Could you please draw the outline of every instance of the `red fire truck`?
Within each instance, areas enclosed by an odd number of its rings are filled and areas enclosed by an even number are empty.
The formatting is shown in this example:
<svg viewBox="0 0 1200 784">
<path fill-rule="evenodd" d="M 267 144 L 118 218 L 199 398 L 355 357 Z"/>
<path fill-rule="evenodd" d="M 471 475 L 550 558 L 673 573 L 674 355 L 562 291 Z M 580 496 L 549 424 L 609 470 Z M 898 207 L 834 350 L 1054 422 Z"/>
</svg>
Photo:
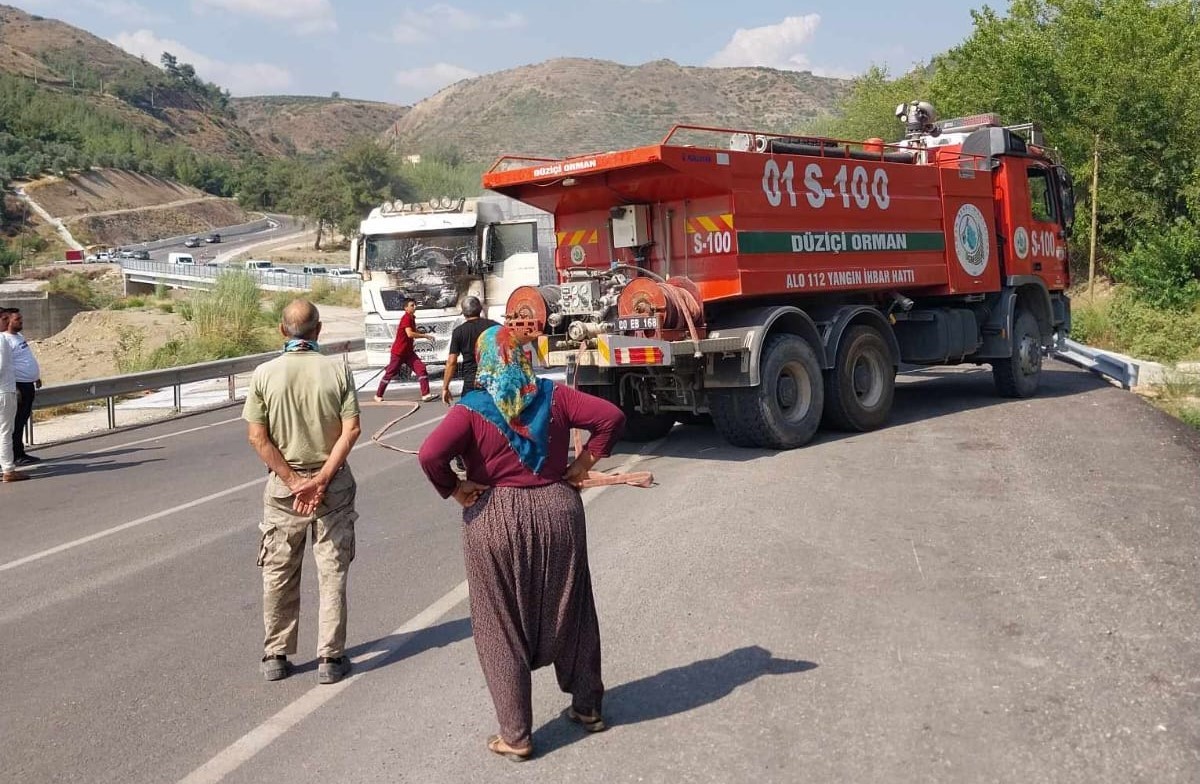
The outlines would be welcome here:
<svg viewBox="0 0 1200 784">
<path fill-rule="evenodd" d="M 555 214 L 557 285 L 516 289 L 506 305 L 508 322 L 538 334 L 537 354 L 548 367 L 564 367 L 580 387 L 613 400 L 627 412 L 627 438 L 652 441 L 676 423 L 710 415 L 722 435 L 733 445 L 790 449 L 808 442 L 822 423 L 862 432 L 884 425 L 892 405 L 896 370 L 901 365 L 990 364 L 999 394 L 1023 398 L 1037 392 L 1044 352 L 1070 331 L 1067 244 L 1074 218 L 1072 181 L 1035 124 L 1004 127 L 993 114 L 937 122 L 932 105 L 915 101 L 896 109 L 907 133 L 899 143 L 856 142 L 678 125 L 657 145 L 559 160 L 501 157 L 484 177 L 484 186 Z"/>
</svg>

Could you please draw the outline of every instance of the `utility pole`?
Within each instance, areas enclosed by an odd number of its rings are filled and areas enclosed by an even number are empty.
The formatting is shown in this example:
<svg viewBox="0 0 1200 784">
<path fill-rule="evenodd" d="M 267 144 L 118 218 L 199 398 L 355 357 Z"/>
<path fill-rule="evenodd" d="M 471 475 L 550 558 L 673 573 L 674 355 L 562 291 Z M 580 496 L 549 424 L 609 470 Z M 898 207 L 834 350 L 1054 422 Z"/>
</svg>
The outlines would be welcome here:
<svg viewBox="0 0 1200 784">
<path fill-rule="evenodd" d="M 1096 132 L 1094 142 L 1093 175 L 1091 193 L 1091 229 L 1089 263 L 1089 299 L 1094 301 L 1094 290 L 1096 259 L 1097 237 L 1098 189 L 1098 177 L 1100 157 L 1100 134 Z"/>
</svg>

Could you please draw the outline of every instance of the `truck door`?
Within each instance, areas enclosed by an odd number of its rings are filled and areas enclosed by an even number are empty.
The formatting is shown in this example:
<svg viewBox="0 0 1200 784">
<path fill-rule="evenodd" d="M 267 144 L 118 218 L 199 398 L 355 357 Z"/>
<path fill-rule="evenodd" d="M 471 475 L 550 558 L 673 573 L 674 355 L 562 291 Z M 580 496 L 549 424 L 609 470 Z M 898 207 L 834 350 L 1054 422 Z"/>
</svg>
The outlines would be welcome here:
<svg viewBox="0 0 1200 784">
<path fill-rule="evenodd" d="M 506 221 L 487 225 L 483 233 L 483 272 L 484 290 L 482 298 L 489 313 L 494 311 L 502 314 L 509 295 L 519 286 L 539 284 L 538 234 L 536 221 Z"/>
<path fill-rule="evenodd" d="M 1065 224 L 1058 189 L 1058 180 L 1051 166 L 1027 158 L 1013 157 L 1005 161 L 1003 172 L 1005 214 L 1005 275 L 1010 276 L 1039 276 L 1050 289 L 1063 289 L 1068 282 Z"/>
</svg>

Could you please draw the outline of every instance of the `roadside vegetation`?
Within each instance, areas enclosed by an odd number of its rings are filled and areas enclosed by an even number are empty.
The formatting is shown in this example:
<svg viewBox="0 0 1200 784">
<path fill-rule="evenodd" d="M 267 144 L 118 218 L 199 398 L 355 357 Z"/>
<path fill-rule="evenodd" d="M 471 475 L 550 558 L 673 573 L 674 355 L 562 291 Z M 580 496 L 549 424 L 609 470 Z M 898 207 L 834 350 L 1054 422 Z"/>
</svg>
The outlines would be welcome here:
<svg viewBox="0 0 1200 784">
<path fill-rule="evenodd" d="M 1195 2 L 1176 0 L 1148 3 L 1143 0 L 1011 0 L 1007 14 L 986 7 L 972 13 L 975 29 L 963 43 L 898 77 L 876 67 L 857 80 L 840 109 L 804 130 L 846 139 L 897 138 L 893 107 L 918 97 L 932 102 L 943 118 L 995 111 L 1007 123 L 1037 122 L 1043 127 L 1048 145 L 1058 149 L 1075 182 L 1077 216 L 1071 241 L 1070 271 L 1078 289 L 1073 295 L 1073 337 L 1096 346 L 1168 363 L 1200 357 L 1200 133 L 1200 80 L 1200 13 Z M 1086 296 L 1094 233 L 1096 275 L 1117 284 L 1093 301 Z M 1099 158 L 1098 188 L 1093 192 L 1094 161 Z M 1194 423 L 1199 415 L 1185 406 L 1183 416 Z M 1097 217 L 1094 230 L 1090 217 L 1094 206 Z"/>
<path fill-rule="evenodd" d="M 179 314 L 190 326 L 161 346 L 151 351 L 145 350 L 145 335 L 135 328 L 120 331 L 115 357 L 118 369 L 123 373 L 165 368 L 270 351 L 278 348 L 280 343 L 278 328 L 284 307 L 297 297 L 304 297 L 316 303 L 351 307 L 359 304 L 358 290 L 336 287 L 324 281 L 317 281 L 310 292 L 288 291 L 272 292 L 264 296 L 252 277 L 241 271 L 231 271 L 221 275 L 212 291 L 196 291 L 189 298 L 172 300 L 162 290 L 151 296 L 132 296 L 117 300 L 109 306 L 113 309 L 151 308 Z"/>
</svg>

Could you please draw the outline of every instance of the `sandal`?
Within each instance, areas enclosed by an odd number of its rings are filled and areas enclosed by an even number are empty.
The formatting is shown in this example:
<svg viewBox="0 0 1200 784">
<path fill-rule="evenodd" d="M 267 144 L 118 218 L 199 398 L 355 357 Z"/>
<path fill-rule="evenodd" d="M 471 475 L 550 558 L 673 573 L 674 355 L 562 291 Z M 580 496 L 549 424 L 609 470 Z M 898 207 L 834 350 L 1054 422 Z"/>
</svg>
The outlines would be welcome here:
<svg viewBox="0 0 1200 784">
<path fill-rule="evenodd" d="M 572 706 L 568 706 L 562 713 L 562 717 L 583 727 L 587 732 L 592 733 L 605 731 L 608 727 L 605 723 L 601 715 L 590 716 L 577 712 Z"/>
<path fill-rule="evenodd" d="M 522 762 L 530 759 L 533 753 L 532 745 L 520 749 L 509 746 L 499 734 L 488 737 L 487 744 L 488 751 L 504 757 L 514 762 Z"/>
</svg>

